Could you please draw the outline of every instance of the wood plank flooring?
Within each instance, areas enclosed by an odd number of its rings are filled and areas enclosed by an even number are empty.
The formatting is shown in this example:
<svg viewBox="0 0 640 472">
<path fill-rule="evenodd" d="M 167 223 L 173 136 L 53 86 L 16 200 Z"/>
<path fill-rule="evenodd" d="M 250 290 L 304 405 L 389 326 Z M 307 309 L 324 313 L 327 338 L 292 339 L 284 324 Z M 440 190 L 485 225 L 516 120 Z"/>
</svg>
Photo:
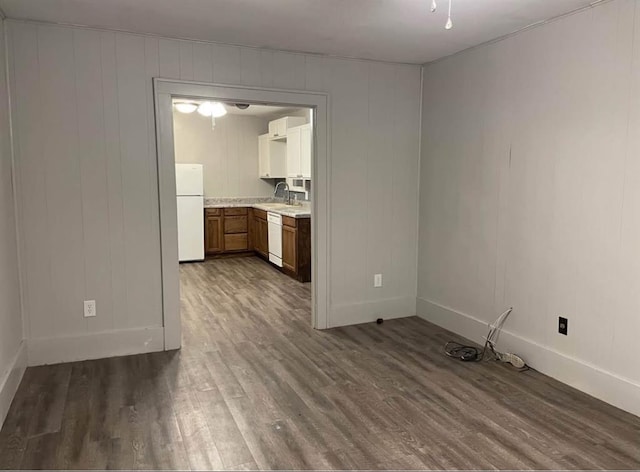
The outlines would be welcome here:
<svg viewBox="0 0 640 472">
<path fill-rule="evenodd" d="M 181 267 L 184 348 L 178 351 L 28 368 L 0 435 L 0 467 L 14 469 L 419 469 L 640 469 L 640 418 L 625 413 L 531 370 L 521 374 L 494 362 L 468 365 L 442 355 L 444 341 L 459 338 L 416 317 L 318 332 L 310 329 L 310 286 L 282 275 L 257 258 L 218 259 Z"/>
</svg>

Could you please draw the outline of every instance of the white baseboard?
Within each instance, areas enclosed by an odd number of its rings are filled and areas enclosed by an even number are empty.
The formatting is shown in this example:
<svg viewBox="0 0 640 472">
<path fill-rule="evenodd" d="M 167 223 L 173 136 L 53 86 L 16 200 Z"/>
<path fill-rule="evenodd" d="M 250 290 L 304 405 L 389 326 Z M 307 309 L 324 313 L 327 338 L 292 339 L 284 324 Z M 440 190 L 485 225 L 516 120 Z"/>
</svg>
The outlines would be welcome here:
<svg viewBox="0 0 640 472">
<path fill-rule="evenodd" d="M 631 380 L 627 379 L 588 363 L 561 353 L 505 330 L 500 334 L 500 346 L 507 351 L 517 353 L 533 368 L 562 382 L 635 415 L 640 416 L 640 385 Z M 481 345 L 487 333 L 487 323 L 476 318 L 422 298 L 417 298 L 417 313 L 419 317 L 467 338 Z"/>
<path fill-rule="evenodd" d="M 15 356 L 0 381 L 0 429 L 8 413 L 12 401 L 24 374 L 27 366 L 27 356 L 26 343 L 23 339 L 18 349 Z"/>
<path fill-rule="evenodd" d="M 329 318 L 329 328 L 358 324 L 372 322 L 379 318 L 387 319 L 391 319 L 415 316 L 416 312 L 416 299 L 412 297 L 399 297 L 363 303 L 336 305 L 331 307 Z"/>
<path fill-rule="evenodd" d="M 33 366 L 94 359 L 161 351 L 164 349 L 164 327 L 159 327 L 118 330 L 64 337 L 46 338 L 33 338 L 28 340 L 28 365 Z"/>
</svg>

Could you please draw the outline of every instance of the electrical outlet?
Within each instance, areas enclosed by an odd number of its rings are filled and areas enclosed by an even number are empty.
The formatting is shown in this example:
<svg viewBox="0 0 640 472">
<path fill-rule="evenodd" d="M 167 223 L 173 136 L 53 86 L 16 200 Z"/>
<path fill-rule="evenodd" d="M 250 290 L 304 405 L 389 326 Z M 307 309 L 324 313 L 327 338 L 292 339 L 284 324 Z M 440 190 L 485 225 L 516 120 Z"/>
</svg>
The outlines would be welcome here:
<svg viewBox="0 0 640 472">
<path fill-rule="evenodd" d="M 382 279 L 382 274 L 375 274 L 374 277 L 374 287 L 377 288 L 382 287 L 383 284 Z"/>
<path fill-rule="evenodd" d="M 96 312 L 96 301 L 94 300 L 85 300 L 84 303 L 84 317 L 95 317 L 97 313 Z"/>
<path fill-rule="evenodd" d="M 563 317 L 559 317 L 558 331 L 560 334 L 567 335 L 568 333 L 568 319 Z"/>
</svg>

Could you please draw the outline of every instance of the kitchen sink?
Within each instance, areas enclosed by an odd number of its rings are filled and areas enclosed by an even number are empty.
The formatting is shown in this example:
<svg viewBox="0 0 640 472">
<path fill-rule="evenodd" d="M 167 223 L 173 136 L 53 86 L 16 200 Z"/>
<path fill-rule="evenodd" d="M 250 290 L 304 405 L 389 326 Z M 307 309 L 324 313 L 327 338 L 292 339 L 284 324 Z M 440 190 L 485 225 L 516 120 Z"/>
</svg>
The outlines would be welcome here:
<svg viewBox="0 0 640 472">
<path fill-rule="evenodd" d="M 282 203 L 261 203 L 257 205 L 264 207 L 272 209 L 291 209 L 302 208 L 301 206 L 297 205 L 290 205 Z"/>
</svg>

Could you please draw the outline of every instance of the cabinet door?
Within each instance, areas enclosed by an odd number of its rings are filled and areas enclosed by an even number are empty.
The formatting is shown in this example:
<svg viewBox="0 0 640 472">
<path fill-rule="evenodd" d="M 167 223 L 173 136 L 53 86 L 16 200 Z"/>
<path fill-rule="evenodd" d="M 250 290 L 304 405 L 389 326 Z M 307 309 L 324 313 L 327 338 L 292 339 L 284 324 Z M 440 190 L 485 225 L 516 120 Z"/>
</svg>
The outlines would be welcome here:
<svg viewBox="0 0 640 472">
<path fill-rule="evenodd" d="M 286 159 L 287 149 L 287 145 L 285 141 L 275 140 L 270 140 L 269 145 L 269 178 L 287 178 L 287 164 Z"/>
<path fill-rule="evenodd" d="M 287 132 L 287 118 L 285 117 L 276 120 L 270 121 L 268 126 L 269 132 L 269 137 L 282 137 L 286 136 Z"/>
<path fill-rule="evenodd" d="M 255 236 L 255 226 L 253 209 L 249 207 L 248 211 L 247 222 L 248 244 L 248 251 L 255 251 L 255 244 L 254 240 Z"/>
<path fill-rule="evenodd" d="M 312 150 L 312 133 L 311 126 L 308 125 L 301 128 L 300 143 L 300 173 L 304 179 L 311 179 Z"/>
<path fill-rule="evenodd" d="M 266 257 L 268 256 L 268 226 L 267 221 L 262 219 L 258 217 L 254 217 L 254 232 L 253 239 L 254 247 L 255 251 L 261 254 Z"/>
<path fill-rule="evenodd" d="M 260 253 L 262 252 L 261 243 L 261 231 L 260 218 L 254 215 L 252 226 L 252 240 L 253 250 Z"/>
<path fill-rule="evenodd" d="M 260 232 L 261 238 L 260 243 L 262 250 L 263 254 L 268 257 L 269 252 L 268 231 L 268 225 L 267 220 L 262 220 L 261 218 L 260 223 L 260 228 L 261 226 Z"/>
<path fill-rule="evenodd" d="M 285 136 L 287 135 L 288 121 L 287 117 L 276 120 L 277 125 L 276 130 L 276 136 L 280 137 Z"/>
<path fill-rule="evenodd" d="M 297 268 L 296 249 L 296 229 L 288 226 L 282 226 L 282 262 L 284 267 L 295 273 Z"/>
<path fill-rule="evenodd" d="M 290 177 L 296 178 L 301 176 L 300 163 L 301 137 L 301 132 L 300 128 L 292 128 L 288 130 L 287 139 L 287 176 Z"/>
<path fill-rule="evenodd" d="M 269 137 L 273 137 L 277 136 L 278 128 L 278 120 L 273 120 L 269 122 L 268 127 L 268 135 Z"/>
<path fill-rule="evenodd" d="M 267 134 L 259 136 L 259 178 L 270 178 L 270 155 L 269 136 L 270 135 Z"/>
<path fill-rule="evenodd" d="M 223 216 L 207 216 L 205 230 L 205 248 L 206 254 L 214 254 L 223 252 L 224 248 L 223 229 Z"/>
</svg>

